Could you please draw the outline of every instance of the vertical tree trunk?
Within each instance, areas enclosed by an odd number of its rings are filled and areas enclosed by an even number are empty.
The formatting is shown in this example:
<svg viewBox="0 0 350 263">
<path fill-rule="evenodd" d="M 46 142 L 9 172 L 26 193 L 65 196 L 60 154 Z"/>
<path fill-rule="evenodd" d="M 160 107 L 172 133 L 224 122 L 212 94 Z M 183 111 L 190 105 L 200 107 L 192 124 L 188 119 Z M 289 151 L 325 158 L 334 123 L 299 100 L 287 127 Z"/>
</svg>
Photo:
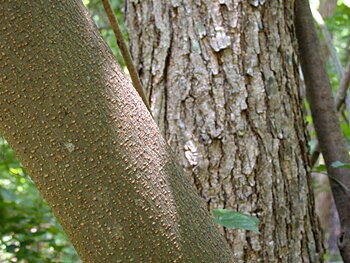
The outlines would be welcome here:
<svg viewBox="0 0 350 263">
<path fill-rule="evenodd" d="M 294 1 L 264 1 L 160 0 L 150 1 L 128 0 L 126 13 L 132 53 L 151 102 L 153 113 L 167 140 L 175 151 L 189 178 L 207 204 L 209 210 L 224 207 L 257 215 L 261 220 L 260 234 L 237 230 L 222 230 L 233 249 L 236 262 L 321 262 L 323 250 L 318 221 L 314 211 L 314 199 L 310 181 L 307 140 L 298 68 L 298 59 L 295 51 L 294 14 Z"/>
<path fill-rule="evenodd" d="M 337 0 L 321 0 L 320 3 L 319 7 L 319 11 L 323 18 L 326 18 L 332 16 L 336 8 L 337 4 Z"/>
<path fill-rule="evenodd" d="M 200 199 L 184 176 L 177 170 L 157 127 L 142 101 L 128 80 L 124 77 L 110 51 L 103 41 L 81 2 L 77 0 L 60 1 L 52 0 L 23 1 L 18 0 L 0 0 L 0 132 L 4 134 L 44 197 L 52 208 L 84 262 L 232 262 L 232 253 L 223 237 L 218 232 Z"/>
</svg>

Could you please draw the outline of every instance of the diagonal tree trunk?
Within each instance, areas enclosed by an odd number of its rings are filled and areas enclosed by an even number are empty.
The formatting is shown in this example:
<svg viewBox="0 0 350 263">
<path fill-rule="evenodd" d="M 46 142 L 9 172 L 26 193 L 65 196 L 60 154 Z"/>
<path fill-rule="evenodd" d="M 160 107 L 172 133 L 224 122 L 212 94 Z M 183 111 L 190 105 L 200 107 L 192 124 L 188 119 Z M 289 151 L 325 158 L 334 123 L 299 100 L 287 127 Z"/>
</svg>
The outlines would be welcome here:
<svg viewBox="0 0 350 263">
<path fill-rule="evenodd" d="M 161 130 L 176 153 L 189 178 L 207 204 L 209 210 L 225 207 L 257 215 L 262 221 L 260 234 L 235 230 L 222 230 L 233 249 L 235 262 L 321 262 L 323 250 L 318 221 L 314 211 L 314 202 L 310 179 L 307 140 L 304 121 L 303 102 L 299 88 L 301 84 L 298 69 L 298 58 L 294 48 L 296 39 L 294 31 L 294 1 L 264 1 L 160 0 L 150 1 L 128 0 L 126 4 L 126 13 L 132 53 L 151 102 L 151 108 Z"/>
<path fill-rule="evenodd" d="M 84 262 L 231 262 L 232 254 L 226 242 L 218 232 L 200 199 L 176 167 L 154 121 L 129 81 L 122 74 L 110 51 L 104 43 L 81 2 L 77 0 L 58 1 L 54 0 L 23 1 L 17 0 L 0 0 L 0 132 L 4 134 L 59 220 Z"/>
<path fill-rule="evenodd" d="M 298 40 L 301 63 L 305 79 L 307 94 L 309 101 L 315 128 L 320 145 L 321 151 L 325 161 L 332 191 L 334 199 L 340 219 L 341 232 L 338 238 L 338 246 L 343 259 L 345 263 L 350 263 L 350 195 L 349 191 L 350 185 L 349 168 L 333 168 L 332 163 L 339 161 L 346 163 L 350 163 L 350 159 L 347 145 L 340 126 L 339 120 L 337 116 L 331 86 L 324 61 L 320 55 L 320 45 L 310 9 L 308 0 L 296 0 L 296 31 Z"/>
</svg>

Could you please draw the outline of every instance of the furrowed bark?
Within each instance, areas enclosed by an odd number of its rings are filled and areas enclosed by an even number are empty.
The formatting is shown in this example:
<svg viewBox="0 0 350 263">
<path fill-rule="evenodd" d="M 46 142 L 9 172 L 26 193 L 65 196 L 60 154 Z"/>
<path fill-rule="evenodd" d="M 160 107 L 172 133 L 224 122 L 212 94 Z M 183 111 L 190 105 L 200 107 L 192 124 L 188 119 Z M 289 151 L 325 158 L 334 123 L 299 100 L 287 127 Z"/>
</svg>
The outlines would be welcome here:
<svg viewBox="0 0 350 263">
<path fill-rule="evenodd" d="M 325 160 L 328 174 L 334 178 L 330 180 L 332 191 L 339 215 L 341 227 L 341 233 L 338 240 L 338 245 L 344 262 L 350 262 L 350 198 L 347 192 L 350 187 L 350 170 L 345 168 L 333 168 L 332 163 L 336 161 L 341 161 L 345 163 L 350 163 L 347 147 L 340 126 L 337 116 L 330 84 L 325 64 L 321 56 L 319 40 L 317 36 L 310 9 L 308 0 L 296 0 L 296 30 L 299 46 L 300 58 L 307 89 L 307 96 L 309 101 L 315 128 L 323 156 Z"/>
<path fill-rule="evenodd" d="M 53 0 L 22 1 L 16 0 L 0 0 L 0 130 L 11 145 L 59 220 L 84 262 L 231 262 L 232 254 L 200 200 L 186 179 L 176 167 L 154 121 L 128 79 L 124 77 L 110 51 L 101 38 L 98 31 L 81 2 L 76 0 L 59 1 Z"/>
<path fill-rule="evenodd" d="M 322 262 L 322 244 L 318 221 L 314 211 L 309 169 L 307 139 L 300 85 L 297 54 L 293 44 L 296 40 L 294 29 L 294 1 L 257 1 L 183 0 L 179 1 L 157 0 L 152 1 L 128 0 L 126 4 L 126 15 L 130 42 L 130 49 L 139 71 L 142 82 L 150 97 L 153 114 L 167 140 L 175 152 L 191 181 L 207 204 L 209 210 L 225 207 L 259 216 L 261 221 L 260 234 L 234 229 L 222 229 L 234 252 L 234 262 Z"/>
</svg>

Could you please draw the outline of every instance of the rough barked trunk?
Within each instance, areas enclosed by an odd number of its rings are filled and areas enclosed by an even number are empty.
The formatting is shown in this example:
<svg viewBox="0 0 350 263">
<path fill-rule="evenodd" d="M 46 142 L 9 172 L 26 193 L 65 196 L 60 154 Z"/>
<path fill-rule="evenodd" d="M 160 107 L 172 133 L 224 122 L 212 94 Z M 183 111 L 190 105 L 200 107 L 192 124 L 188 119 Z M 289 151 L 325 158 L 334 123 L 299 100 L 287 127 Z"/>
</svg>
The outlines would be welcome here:
<svg viewBox="0 0 350 263">
<path fill-rule="evenodd" d="M 233 249 L 235 262 L 318 262 L 322 260 L 323 249 L 318 221 L 314 211 L 314 199 L 310 181 L 307 138 L 304 121 L 303 102 L 299 88 L 301 84 L 298 69 L 298 59 L 294 48 L 295 38 L 293 21 L 294 15 L 294 1 L 228 1 L 198 0 L 169 1 L 163 0 L 148 1 L 128 0 L 126 6 L 127 27 L 129 31 L 131 50 L 150 100 L 153 113 L 167 140 L 176 153 L 189 178 L 207 204 L 209 210 L 223 207 L 257 215 L 261 220 L 260 234 L 237 230 L 222 230 Z"/>
<path fill-rule="evenodd" d="M 0 0 L 0 129 L 16 152 L 44 197 L 52 208 L 84 262 L 231 262 L 232 256 L 229 246 L 213 224 L 208 212 L 186 178 L 177 169 L 168 153 L 166 145 L 155 123 L 131 84 L 122 74 L 110 51 L 103 41 L 80 0 L 59 1 L 53 0 L 21 1 L 17 0 Z"/>
</svg>

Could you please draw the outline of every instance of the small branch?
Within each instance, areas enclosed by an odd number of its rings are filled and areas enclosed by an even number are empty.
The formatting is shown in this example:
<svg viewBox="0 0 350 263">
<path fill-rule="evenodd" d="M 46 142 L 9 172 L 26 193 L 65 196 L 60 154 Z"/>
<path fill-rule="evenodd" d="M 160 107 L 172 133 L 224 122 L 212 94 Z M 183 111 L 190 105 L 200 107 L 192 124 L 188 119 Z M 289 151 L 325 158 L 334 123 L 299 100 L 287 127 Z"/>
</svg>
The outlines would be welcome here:
<svg viewBox="0 0 350 263">
<path fill-rule="evenodd" d="M 343 69 L 337 52 L 335 47 L 334 47 L 332 38 L 330 33 L 320 13 L 315 9 L 311 9 L 312 14 L 319 26 L 325 39 L 325 42 L 329 51 L 330 51 L 334 66 L 335 66 L 337 72 L 338 78 L 340 81 L 343 77 Z"/>
<path fill-rule="evenodd" d="M 343 76 L 340 82 L 340 85 L 336 99 L 336 107 L 339 112 L 340 109 L 342 104 L 347 100 L 349 96 L 348 88 L 350 81 L 350 59 L 343 73 Z"/>
<path fill-rule="evenodd" d="M 331 175 L 326 175 L 332 180 L 334 180 L 338 185 L 339 183 L 340 188 L 341 186 L 345 192 L 350 199 L 350 191 L 348 187 L 347 187 L 340 181 Z"/>
<path fill-rule="evenodd" d="M 345 163 L 350 163 L 350 159 L 345 140 L 342 133 L 339 120 L 336 113 L 336 109 L 328 76 L 326 67 L 321 55 L 321 50 L 319 41 L 314 24 L 308 0 L 296 0 L 296 8 L 295 19 L 296 33 L 299 46 L 299 55 L 305 81 L 307 93 L 315 128 L 327 169 L 328 174 L 332 176 L 336 180 L 330 180 L 331 187 L 340 219 L 341 227 L 341 233 L 338 239 L 338 246 L 344 262 L 350 263 L 350 199 L 343 187 L 341 187 L 339 183 L 350 190 L 350 169 L 332 167 L 332 163 L 338 161 Z"/>
<path fill-rule="evenodd" d="M 117 41 L 117 43 L 119 47 L 127 67 L 134 87 L 143 101 L 150 113 L 152 113 L 151 112 L 148 101 L 145 95 L 144 90 L 139 77 L 138 73 L 134 64 L 127 46 L 125 42 L 124 38 L 113 10 L 109 2 L 109 0 L 102 0 L 105 10 L 109 20 Z"/>
</svg>

